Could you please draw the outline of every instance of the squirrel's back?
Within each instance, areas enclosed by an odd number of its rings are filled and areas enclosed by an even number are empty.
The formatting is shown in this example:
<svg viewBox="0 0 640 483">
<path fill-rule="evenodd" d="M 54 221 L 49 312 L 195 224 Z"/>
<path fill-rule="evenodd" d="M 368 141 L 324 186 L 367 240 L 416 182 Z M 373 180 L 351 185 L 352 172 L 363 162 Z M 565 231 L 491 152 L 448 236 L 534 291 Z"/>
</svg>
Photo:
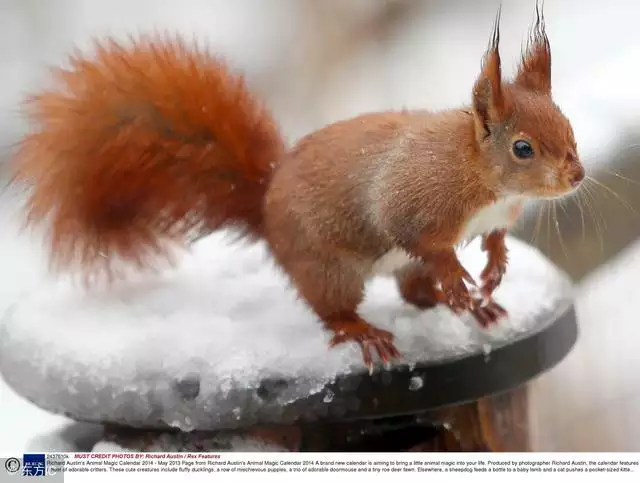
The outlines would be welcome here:
<svg viewBox="0 0 640 483">
<path fill-rule="evenodd" d="M 27 209 L 29 225 L 47 221 L 52 263 L 57 268 L 79 268 L 87 274 L 96 270 L 111 272 L 116 259 L 142 266 L 150 265 L 159 256 L 168 256 L 172 245 L 182 245 L 221 226 L 235 226 L 254 236 L 261 234 L 263 197 L 273 168 L 284 150 L 283 141 L 269 112 L 249 93 L 241 77 L 230 72 L 221 60 L 202 50 L 190 49 L 179 40 L 144 39 L 124 46 L 112 41 L 98 45 L 93 58 L 77 56 L 72 58 L 70 68 L 55 71 L 55 87 L 29 99 L 26 110 L 34 129 L 22 142 L 14 160 L 15 180 L 25 184 L 29 190 Z"/>
<path fill-rule="evenodd" d="M 328 248 L 332 245 L 375 260 L 396 246 L 395 234 L 407 239 L 417 235 L 430 220 L 437 221 L 447 218 L 446 210 L 452 210 L 450 216 L 456 217 L 455 210 L 465 209 L 464 196 L 471 184 L 484 182 L 467 161 L 474 158 L 475 153 L 467 151 L 474 136 L 472 115 L 463 111 L 431 112 L 425 111 L 374 112 L 331 124 L 302 138 L 284 158 L 274 176 L 267 195 L 266 208 L 266 223 L 272 233 L 292 232 L 305 233 L 299 237 L 303 241 L 312 240 Z M 451 194 L 458 192 L 454 204 Z M 430 200 L 425 200 L 425 193 L 429 193 Z"/>
</svg>

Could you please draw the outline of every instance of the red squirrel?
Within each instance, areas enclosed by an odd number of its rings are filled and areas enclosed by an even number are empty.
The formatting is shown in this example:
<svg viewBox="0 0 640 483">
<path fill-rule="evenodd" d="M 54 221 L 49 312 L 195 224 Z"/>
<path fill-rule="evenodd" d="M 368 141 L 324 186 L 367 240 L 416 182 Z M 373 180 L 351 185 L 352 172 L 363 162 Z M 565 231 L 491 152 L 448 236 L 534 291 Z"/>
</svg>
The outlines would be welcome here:
<svg viewBox="0 0 640 483">
<path fill-rule="evenodd" d="M 392 334 L 372 326 L 357 313 L 367 279 L 382 272 L 396 277 L 402 298 L 421 309 L 444 303 L 456 312 L 470 311 L 483 326 L 495 322 L 507 313 L 490 298 L 507 268 L 506 230 L 519 214 L 524 200 L 560 197 L 574 190 L 584 177 L 571 125 L 551 97 L 551 52 L 542 14 L 539 10 L 514 80 L 504 80 L 501 72 L 499 14 L 468 107 L 437 112 L 419 110 L 369 113 L 328 125 L 302 138 L 288 150 L 270 113 L 247 88 L 241 75 L 233 73 L 219 57 L 174 40 L 143 38 L 125 46 L 111 40 L 98 44 L 94 57 L 72 56 L 70 68 L 56 70 L 57 86 L 31 98 L 26 105 L 34 130 L 25 136 L 14 159 L 15 181 L 25 183 L 29 190 L 26 206 L 27 225 L 46 223 L 53 268 L 76 269 L 85 274 L 114 273 L 116 260 L 123 260 L 143 269 L 170 255 L 172 246 L 183 246 L 220 228 L 234 228 L 250 240 L 263 240 L 304 301 L 333 334 L 330 346 L 351 341 L 360 345 L 365 363 L 370 369 L 376 355 L 386 363 L 399 357 Z M 478 286 L 458 260 L 455 248 L 478 235 L 489 258 Z"/>
</svg>

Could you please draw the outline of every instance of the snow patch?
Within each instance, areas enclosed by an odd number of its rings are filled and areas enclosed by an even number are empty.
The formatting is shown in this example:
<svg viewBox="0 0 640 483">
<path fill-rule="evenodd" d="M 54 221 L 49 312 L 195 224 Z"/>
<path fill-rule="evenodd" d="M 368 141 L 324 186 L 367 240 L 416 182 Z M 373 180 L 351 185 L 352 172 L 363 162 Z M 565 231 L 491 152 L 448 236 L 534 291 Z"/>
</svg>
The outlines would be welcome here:
<svg viewBox="0 0 640 483">
<path fill-rule="evenodd" d="M 252 419 L 246 408 L 262 405 L 276 418 L 286 413 L 286 406 L 321 390 L 338 375 L 364 371 L 360 349 L 352 343 L 328 349 L 329 335 L 304 303 L 299 300 L 283 274 L 270 261 L 264 245 L 231 245 L 223 232 L 200 241 L 177 269 L 124 282 L 113 287 L 87 291 L 64 280 L 49 284 L 13 306 L 4 317 L 0 332 L 0 370 L 12 388 L 44 409 L 71 414 L 80 420 L 139 421 L 154 427 L 166 424 L 188 431 L 225 422 Z M 397 346 L 407 365 L 485 352 L 487 343 L 494 349 L 534 329 L 536 323 L 569 304 L 571 293 L 569 280 L 533 248 L 510 237 L 508 241 L 511 264 L 495 298 L 510 311 L 510 318 L 490 330 L 482 330 L 470 316 L 458 317 L 443 306 L 423 312 L 402 303 L 393 278 L 374 278 L 367 286 L 366 299 L 359 312 L 372 323 L 395 333 Z M 461 260 L 473 275 L 479 274 L 487 260 L 476 241 L 461 251 Z M 266 380 L 272 383 L 263 402 L 258 396 Z M 251 400 L 237 389 L 255 389 Z"/>
</svg>

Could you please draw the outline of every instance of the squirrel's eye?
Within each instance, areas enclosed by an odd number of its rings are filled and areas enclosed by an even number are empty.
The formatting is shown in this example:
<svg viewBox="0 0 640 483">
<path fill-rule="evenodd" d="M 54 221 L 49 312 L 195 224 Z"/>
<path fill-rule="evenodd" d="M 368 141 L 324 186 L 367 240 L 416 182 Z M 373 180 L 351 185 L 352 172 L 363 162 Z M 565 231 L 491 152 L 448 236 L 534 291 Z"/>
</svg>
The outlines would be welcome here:
<svg viewBox="0 0 640 483">
<path fill-rule="evenodd" d="M 531 158 L 534 154 L 533 148 L 529 142 L 524 140 L 518 140 L 513 143 L 513 152 L 516 157 L 522 159 L 526 159 Z"/>
</svg>

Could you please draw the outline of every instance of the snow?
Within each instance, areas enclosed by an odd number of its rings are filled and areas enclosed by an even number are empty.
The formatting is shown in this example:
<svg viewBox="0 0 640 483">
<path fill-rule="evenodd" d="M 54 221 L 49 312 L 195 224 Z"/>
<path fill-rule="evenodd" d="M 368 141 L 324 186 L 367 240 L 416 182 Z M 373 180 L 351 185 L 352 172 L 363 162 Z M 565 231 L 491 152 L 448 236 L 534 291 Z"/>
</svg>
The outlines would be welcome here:
<svg viewBox="0 0 640 483">
<path fill-rule="evenodd" d="M 37 288 L 46 277 L 43 267 L 42 255 L 28 237 L 20 236 L 16 230 L 17 218 L 13 193 L 3 190 L 0 195 L 0 225 L 3 229 L 0 233 L 0 265 L 2 269 L 0 281 L 0 316 L 4 313 L 5 309 L 25 294 Z M 63 431 L 70 424 L 67 418 L 49 413 L 26 401 L 7 386 L 0 377 L 0 454 L 5 455 L 22 454 L 32 447 L 34 435 L 42 433 L 57 433 Z M 36 444 L 36 449 L 39 447 L 46 448 L 49 443 L 43 440 L 43 446 Z"/>
<path fill-rule="evenodd" d="M 31 435 L 24 448 L 24 452 L 86 452 L 91 450 L 94 446 L 103 436 L 103 426 L 96 424 L 72 422 L 64 424 L 55 430 L 41 430 L 36 436 Z"/>
<path fill-rule="evenodd" d="M 327 346 L 330 336 L 288 285 L 286 278 L 273 266 L 263 245 L 230 245 L 224 232 L 201 240 L 177 268 L 157 275 L 140 276 L 112 287 L 86 291 L 67 280 L 49 282 L 7 310 L 0 331 L 0 369 L 9 385 L 40 407 L 56 412 L 66 412 L 83 421 L 109 420 L 127 424 L 159 426 L 166 424 L 186 431 L 257 422 L 256 407 L 276 421 L 290 403 L 321 390 L 339 374 L 364 371 L 359 348 L 347 344 L 330 350 Z M 496 347 L 533 329 L 543 316 L 565 308 L 571 297 L 569 280 L 530 246 L 510 238 L 511 266 L 495 297 L 510 311 L 511 317 L 494 329 L 484 331 L 468 316 L 460 318 L 443 307 L 423 312 L 401 303 L 393 279 L 380 277 L 370 282 L 361 312 L 372 323 L 393 332 L 406 364 L 437 360 L 484 352 L 487 344 Z M 284 384 L 271 399 L 248 398 L 241 390 L 258 389 L 264 380 L 277 381 L 295 379 L 295 384 Z M 477 242 L 466 247 L 460 255 L 466 267 L 476 276 L 486 262 Z"/>
<path fill-rule="evenodd" d="M 410 378 L 409 390 L 412 391 L 416 391 L 420 390 L 423 386 L 424 385 L 424 381 L 422 377 L 420 376 L 414 376 Z"/>
</svg>

